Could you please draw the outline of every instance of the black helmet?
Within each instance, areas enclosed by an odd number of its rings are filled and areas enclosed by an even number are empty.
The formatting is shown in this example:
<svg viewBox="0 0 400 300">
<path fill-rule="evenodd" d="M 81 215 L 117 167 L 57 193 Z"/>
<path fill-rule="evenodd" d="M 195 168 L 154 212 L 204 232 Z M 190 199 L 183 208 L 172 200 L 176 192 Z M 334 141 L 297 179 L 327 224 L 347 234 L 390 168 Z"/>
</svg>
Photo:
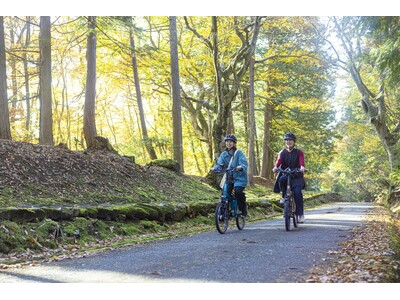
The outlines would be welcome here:
<svg viewBox="0 0 400 300">
<path fill-rule="evenodd" d="M 295 134 L 291 132 L 289 132 L 285 134 L 284 139 L 285 140 L 292 140 L 296 141 L 297 138 Z"/>
<path fill-rule="evenodd" d="M 237 143 L 237 138 L 232 134 L 228 134 L 225 138 L 224 140 L 225 142 L 229 140 L 233 141 L 233 142 Z"/>
</svg>

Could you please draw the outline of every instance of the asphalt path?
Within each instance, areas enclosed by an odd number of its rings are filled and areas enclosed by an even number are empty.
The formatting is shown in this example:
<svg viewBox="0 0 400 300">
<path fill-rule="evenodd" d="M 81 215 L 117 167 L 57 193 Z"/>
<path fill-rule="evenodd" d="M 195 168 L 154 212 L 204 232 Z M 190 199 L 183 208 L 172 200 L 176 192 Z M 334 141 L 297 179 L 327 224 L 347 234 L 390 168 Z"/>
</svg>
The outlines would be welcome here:
<svg viewBox="0 0 400 300">
<path fill-rule="evenodd" d="M 233 220 L 225 234 L 220 234 L 215 230 L 210 232 L 175 238 L 112 250 L 82 258 L 71 259 L 34 266 L 15 269 L 0 270 L 0 283 L 27 283 L 31 282 L 52 283 L 172 283 L 188 282 L 193 283 L 281 283 L 304 282 L 311 268 L 325 261 L 331 251 L 339 249 L 342 242 L 348 239 L 353 228 L 360 225 L 367 211 L 373 207 L 374 203 L 337 203 L 306 211 L 306 222 L 288 232 L 284 228 L 283 217 L 247 224 L 243 231 L 239 231 Z"/>
</svg>

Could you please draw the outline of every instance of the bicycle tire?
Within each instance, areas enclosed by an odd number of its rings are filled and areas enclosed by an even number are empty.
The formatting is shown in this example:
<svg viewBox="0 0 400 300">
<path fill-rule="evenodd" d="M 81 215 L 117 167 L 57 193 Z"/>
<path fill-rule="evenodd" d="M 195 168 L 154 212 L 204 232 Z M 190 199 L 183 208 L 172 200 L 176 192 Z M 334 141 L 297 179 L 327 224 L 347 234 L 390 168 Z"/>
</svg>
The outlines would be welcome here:
<svg viewBox="0 0 400 300">
<path fill-rule="evenodd" d="M 229 211 L 227 205 L 222 205 L 224 204 L 220 202 L 217 206 L 215 212 L 215 222 L 216 228 L 219 233 L 223 234 L 227 231 L 229 222 L 229 214 L 228 216 Z"/>
<path fill-rule="evenodd" d="M 236 225 L 239 230 L 243 230 L 245 225 L 245 217 L 240 215 L 241 216 L 236 216 Z"/>
<path fill-rule="evenodd" d="M 290 201 L 286 200 L 284 204 L 284 215 L 285 227 L 286 231 L 288 231 L 290 230 L 290 226 L 291 208 Z"/>
<path fill-rule="evenodd" d="M 293 202 L 292 208 L 292 210 L 293 224 L 296 229 L 298 226 L 298 216 L 296 214 L 296 205 L 294 201 L 294 199 L 292 199 L 292 204 Z"/>
</svg>

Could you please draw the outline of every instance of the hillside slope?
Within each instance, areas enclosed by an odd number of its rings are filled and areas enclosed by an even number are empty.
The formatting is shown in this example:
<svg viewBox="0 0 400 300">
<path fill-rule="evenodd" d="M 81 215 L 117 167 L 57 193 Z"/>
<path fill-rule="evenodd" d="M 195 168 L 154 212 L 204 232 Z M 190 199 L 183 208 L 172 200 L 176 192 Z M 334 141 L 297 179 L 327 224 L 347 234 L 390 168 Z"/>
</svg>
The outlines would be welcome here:
<svg viewBox="0 0 400 300">
<path fill-rule="evenodd" d="M 186 175 L 153 165 L 141 166 L 134 163 L 132 158 L 124 157 L 110 152 L 98 151 L 72 151 L 67 149 L 5 140 L 0 140 L 0 196 L 1 200 L 0 207 L 10 206 L 27 207 L 34 205 L 49 205 L 82 204 L 91 205 L 102 204 L 141 203 L 170 201 L 173 199 L 178 202 L 208 200 L 218 198 L 218 191 Z"/>
</svg>

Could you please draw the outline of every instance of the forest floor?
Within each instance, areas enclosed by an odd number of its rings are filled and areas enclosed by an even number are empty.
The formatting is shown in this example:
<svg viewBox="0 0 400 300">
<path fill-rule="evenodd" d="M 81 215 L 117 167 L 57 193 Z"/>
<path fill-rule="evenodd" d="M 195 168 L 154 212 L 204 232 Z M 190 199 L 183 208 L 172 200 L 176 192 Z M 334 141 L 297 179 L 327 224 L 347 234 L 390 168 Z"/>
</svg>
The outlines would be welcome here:
<svg viewBox="0 0 400 300">
<path fill-rule="evenodd" d="M 311 270 L 311 274 L 306 282 L 331 283 L 347 283 L 351 282 L 359 283 L 400 282 L 400 222 L 398 218 L 392 214 L 390 210 L 382 206 L 377 206 L 371 210 L 362 225 L 353 230 L 351 238 L 341 244 L 341 248 L 336 251 L 329 251 L 328 256 L 324 259 L 325 263 L 317 266 Z"/>
<path fill-rule="evenodd" d="M 0 140 L 0 208 L 51 206 L 57 207 L 70 206 L 99 206 L 144 203 L 167 203 L 178 204 L 190 202 L 208 202 L 214 205 L 218 201 L 219 191 L 212 187 L 206 179 L 182 174 L 173 170 L 175 165 L 160 167 L 152 163 L 145 166 L 135 164 L 133 158 L 102 151 L 73 151 L 58 147 L 43 146 Z M 87 255 L 121 246 L 194 233 L 213 229 L 213 214 L 201 215 L 178 222 L 161 222 L 142 220 L 133 222 L 107 221 L 79 218 L 73 221 L 54 221 L 46 219 L 41 221 L 23 224 L 0 219 L 0 269 L 25 265 L 33 265 L 43 261 L 59 260 Z M 307 282 L 399 282 L 398 266 L 399 258 L 399 221 L 391 216 L 388 210 L 383 207 L 379 207 L 371 213 L 363 226 L 354 231 L 351 239 L 343 243 L 342 250 L 331 252 L 322 266 L 316 266 Z M 272 183 L 261 178 L 257 178 L 255 187 L 245 189 L 248 199 L 263 199 L 275 204 L 279 197 L 272 193 Z M 280 214 L 279 207 L 273 205 L 274 209 L 266 210 L 254 209 L 250 210 L 250 222 Z M 317 201 L 307 201 L 307 197 L 313 194 L 305 192 L 305 206 L 309 208 L 321 203 Z M 337 201 L 336 197 L 327 197 L 326 201 Z"/>
</svg>

